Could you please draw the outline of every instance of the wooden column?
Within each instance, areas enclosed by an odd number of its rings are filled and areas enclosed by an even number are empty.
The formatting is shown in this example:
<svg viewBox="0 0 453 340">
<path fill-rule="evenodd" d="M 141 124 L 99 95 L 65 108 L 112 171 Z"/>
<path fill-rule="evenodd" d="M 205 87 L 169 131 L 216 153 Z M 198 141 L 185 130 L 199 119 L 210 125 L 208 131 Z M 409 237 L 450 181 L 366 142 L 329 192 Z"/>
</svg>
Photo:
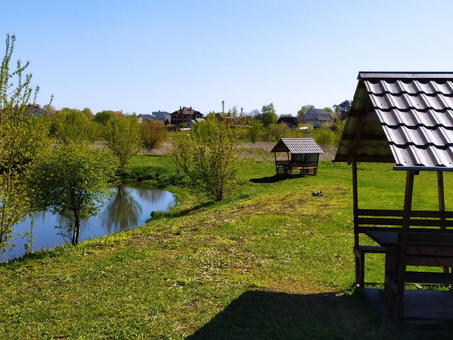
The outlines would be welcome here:
<svg viewBox="0 0 453 340">
<path fill-rule="evenodd" d="M 394 300 L 395 304 L 392 311 L 390 311 L 395 318 L 396 323 L 398 324 L 402 321 L 404 298 L 404 288 L 406 269 L 406 262 L 409 233 L 411 215 L 413 191 L 414 175 L 414 171 L 408 171 L 407 173 L 404 206 L 403 215 L 402 236 L 400 248 L 398 271 L 396 275 L 397 292 Z"/>
<path fill-rule="evenodd" d="M 443 172 L 441 171 L 437 171 L 438 187 L 438 192 L 439 210 L 441 214 L 440 221 L 440 226 L 442 230 L 446 230 L 445 219 L 445 204 L 444 187 Z M 449 273 L 449 267 L 444 267 L 443 269 L 444 273 Z"/>
<path fill-rule="evenodd" d="M 359 245 L 358 220 L 358 188 L 357 167 L 357 163 L 354 156 L 352 163 L 352 171 L 353 193 L 353 205 L 354 227 L 354 249 Z M 364 286 L 364 275 L 362 275 L 363 271 L 364 261 L 364 254 L 360 251 L 360 258 L 354 251 L 355 255 L 355 282 L 358 287 L 363 288 Z"/>
</svg>

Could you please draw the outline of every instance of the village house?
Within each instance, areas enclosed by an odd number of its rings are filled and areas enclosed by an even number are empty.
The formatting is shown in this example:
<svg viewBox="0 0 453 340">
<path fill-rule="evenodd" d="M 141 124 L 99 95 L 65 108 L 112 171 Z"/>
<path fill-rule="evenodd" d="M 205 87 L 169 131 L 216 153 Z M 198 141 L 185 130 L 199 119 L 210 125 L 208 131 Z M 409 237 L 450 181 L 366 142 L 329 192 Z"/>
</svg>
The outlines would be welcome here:
<svg viewBox="0 0 453 340">
<path fill-rule="evenodd" d="M 298 119 L 295 117 L 289 117 L 285 116 L 287 117 L 280 117 L 277 122 L 277 124 L 285 123 L 288 127 L 292 129 L 296 129 L 299 123 Z"/>
<path fill-rule="evenodd" d="M 180 108 L 180 109 L 176 111 L 171 114 L 171 124 L 178 126 L 182 123 L 182 124 L 186 125 L 188 123 L 192 120 L 197 120 L 195 119 L 203 118 L 203 114 L 198 111 L 195 110 L 190 107 L 189 108 L 185 107 Z"/>
<path fill-rule="evenodd" d="M 314 128 L 315 127 L 319 127 L 322 124 L 327 122 L 331 120 L 331 116 L 329 112 L 328 112 L 323 109 L 319 109 L 313 108 L 308 111 L 307 111 L 303 117 L 303 122 L 312 124 Z"/>
<path fill-rule="evenodd" d="M 153 119 L 158 120 L 164 121 L 164 122 L 168 120 L 169 123 L 171 120 L 171 115 L 169 112 L 165 111 L 160 111 L 160 110 L 156 112 L 152 112 L 152 115 Z"/>
</svg>

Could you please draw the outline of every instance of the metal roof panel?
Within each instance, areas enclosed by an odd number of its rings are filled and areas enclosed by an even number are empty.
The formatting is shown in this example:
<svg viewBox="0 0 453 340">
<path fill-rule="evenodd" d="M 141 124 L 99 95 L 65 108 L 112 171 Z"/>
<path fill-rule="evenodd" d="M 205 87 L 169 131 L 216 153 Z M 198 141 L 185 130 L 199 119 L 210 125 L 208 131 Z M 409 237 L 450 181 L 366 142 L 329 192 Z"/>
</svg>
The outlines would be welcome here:
<svg viewBox="0 0 453 340">
<path fill-rule="evenodd" d="M 271 152 L 277 152 L 288 151 L 294 154 L 298 154 L 323 153 L 322 148 L 311 138 L 281 138 L 279 142 L 275 145 Z M 285 150 L 281 147 L 283 146 L 286 147 Z"/>
</svg>

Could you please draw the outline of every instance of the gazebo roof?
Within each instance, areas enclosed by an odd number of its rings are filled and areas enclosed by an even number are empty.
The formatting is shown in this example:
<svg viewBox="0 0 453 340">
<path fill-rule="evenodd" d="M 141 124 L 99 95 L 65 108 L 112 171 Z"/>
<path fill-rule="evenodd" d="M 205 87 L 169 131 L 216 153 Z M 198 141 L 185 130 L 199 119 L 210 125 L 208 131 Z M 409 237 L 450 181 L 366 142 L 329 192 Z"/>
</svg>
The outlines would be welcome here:
<svg viewBox="0 0 453 340">
<path fill-rule="evenodd" d="M 290 152 L 293 154 L 318 154 L 323 153 L 322 148 L 311 138 L 281 138 L 279 142 L 275 145 L 271 152 Z"/>
<path fill-rule="evenodd" d="M 351 162 L 353 157 L 359 162 L 396 162 L 395 170 L 432 170 L 453 171 L 453 72 L 443 73 L 428 72 L 418 73 L 384 72 L 360 72 L 358 76 L 359 81 L 354 98 L 338 149 L 335 161 L 346 161 Z"/>
</svg>

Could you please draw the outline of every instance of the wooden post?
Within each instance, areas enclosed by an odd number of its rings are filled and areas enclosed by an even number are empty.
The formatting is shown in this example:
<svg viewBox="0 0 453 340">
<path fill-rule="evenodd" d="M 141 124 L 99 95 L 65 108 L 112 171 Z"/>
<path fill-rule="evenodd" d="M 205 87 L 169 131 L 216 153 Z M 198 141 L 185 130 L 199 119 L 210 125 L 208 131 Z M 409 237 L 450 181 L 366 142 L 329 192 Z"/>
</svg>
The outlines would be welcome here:
<svg viewBox="0 0 453 340">
<path fill-rule="evenodd" d="M 444 187 L 443 172 L 441 171 L 437 171 L 438 187 L 439 212 L 441 213 L 440 222 L 441 229 L 444 230 L 446 229 L 445 220 L 445 204 Z M 443 269 L 444 273 L 449 273 L 449 267 L 444 267 Z"/>
<path fill-rule="evenodd" d="M 358 190 L 357 167 L 357 163 L 354 156 L 352 164 L 352 171 L 353 193 L 353 205 L 354 227 L 354 248 L 359 246 L 358 220 Z M 364 266 L 364 258 L 363 254 L 359 259 L 355 254 L 355 269 L 356 275 L 355 282 L 358 287 L 363 288 L 364 286 L 364 278 L 362 274 L 364 272 L 362 267 Z"/>
<path fill-rule="evenodd" d="M 397 325 L 402 321 L 404 298 L 404 288 L 406 269 L 406 262 L 408 241 L 411 215 L 413 191 L 414 175 L 414 171 L 408 171 L 407 173 L 404 206 L 403 216 L 402 235 L 399 260 L 398 271 L 396 275 L 397 292 L 394 300 L 395 304 L 392 311 L 390 311 L 394 318 Z M 390 308 L 392 308 L 392 301 L 390 301 Z"/>
</svg>

